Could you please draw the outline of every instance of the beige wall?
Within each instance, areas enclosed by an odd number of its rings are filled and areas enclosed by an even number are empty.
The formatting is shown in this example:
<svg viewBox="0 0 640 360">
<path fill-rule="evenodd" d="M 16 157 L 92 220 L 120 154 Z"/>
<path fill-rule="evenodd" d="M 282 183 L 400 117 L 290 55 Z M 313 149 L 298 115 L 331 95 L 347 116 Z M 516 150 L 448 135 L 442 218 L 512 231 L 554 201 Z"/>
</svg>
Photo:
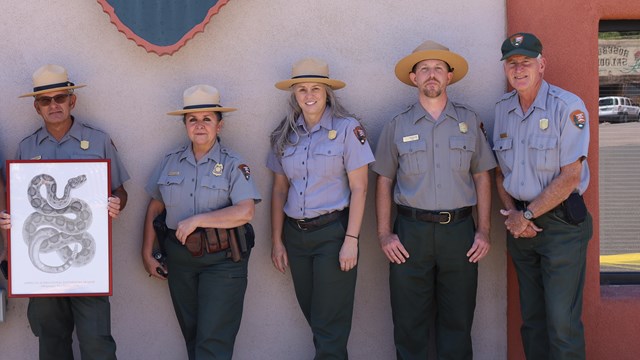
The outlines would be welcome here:
<svg viewBox="0 0 640 360">
<path fill-rule="evenodd" d="M 306 0 L 230 1 L 193 40 L 173 56 L 151 55 L 118 32 L 95 0 L 40 0 L 18 1 L 0 0 L 2 45 L 0 52 L 0 151 L 10 158 L 15 152 L 18 141 L 41 125 L 30 100 L 16 98 L 31 88 L 31 73 L 45 63 L 61 64 L 68 68 L 72 81 L 90 85 L 77 91 L 79 99 L 74 114 L 111 134 L 133 178 L 125 184 L 129 194 L 129 204 L 122 217 L 113 223 L 113 267 L 112 328 L 120 359 L 185 359 L 184 346 L 170 302 L 166 283 L 149 279 L 140 262 L 141 227 L 148 198 L 143 189 L 149 174 L 164 152 L 186 140 L 181 122 L 164 114 L 181 106 L 181 91 L 195 83 L 209 83 L 221 89 L 223 104 L 241 109 L 227 117 L 222 141 L 245 156 L 265 201 L 258 205 L 253 223 L 257 231 L 257 244 L 250 261 L 250 273 L 243 320 L 236 346 L 236 359 L 311 359 L 313 352 L 311 334 L 296 303 L 290 275 L 282 275 L 272 268 L 270 257 L 269 220 L 270 172 L 263 166 L 268 147 L 268 134 L 283 114 L 287 94 L 274 88 L 273 83 L 289 76 L 291 63 L 304 56 L 324 57 L 330 64 L 332 76 L 347 82 L 347 87 L 337 93 L 348 108 L 363 119 L 374 145 L 384 122 L 416 99 L 415 91 L 397 80 L 392 72 L 396 61 L 427 39 L 437 40 L 467 58 L 471 67 L 466 78 L 449 89 L 453 99 L 471 104 L 491 127 L 493 104 L 505 88 L 499 60 L 499 46 L 505 34 L 505 0 L 397 1 L 335 0 L 313 1 Z M 351 359 L 390 359 L 394 357 L 387 277 L 388 267 L 375 239 L 374 199 L 370 190 L 363 229 L 353 329 L 349 345 Z M 506 292 L 504 235 L 494 206 L 493 250 L 480 266 L 480 282 L 473 336 L 477 359 L 506 359 Z M 36 359 L 38 346 L 26 320 L 27 299 L 10 299 L 5 323 L 0 323 L 0 359 Z"/>
</svg>

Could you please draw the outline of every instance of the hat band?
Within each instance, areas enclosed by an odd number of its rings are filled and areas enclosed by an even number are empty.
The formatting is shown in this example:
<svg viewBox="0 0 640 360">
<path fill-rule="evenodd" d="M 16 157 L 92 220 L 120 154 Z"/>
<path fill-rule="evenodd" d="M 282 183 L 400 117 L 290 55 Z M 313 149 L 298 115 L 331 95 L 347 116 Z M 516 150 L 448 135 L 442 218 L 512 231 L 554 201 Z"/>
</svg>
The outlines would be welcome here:
<svg viewBox="0 0 640 360">
<path fill-rule="evenodd" d="M 183 110 L 197 109 L 202 108 L 221 107 L 221 105 L 217 104 L 203 104 L 201 105 L 191 105 L 183 107 Z"/>
<path fill-rule="evenodd" d="M 47 85 L 35 87 L 33 89 L 34 92 L 38 92 L 40 91 L 47 90 L 55 88 L 65 87 L 70 86 L 74 86 L 75 84 L 67 81 L 67 82 L 58 83 L 54 84 Z"/>
<path fill-rule="evenodd" d="M 295 76 L 290 79 L 307 78 L 320 78 L 329 79 L 329 77 L 328 76 L 316 75 L 298 75 L 300 76 Z"/>
</svg>

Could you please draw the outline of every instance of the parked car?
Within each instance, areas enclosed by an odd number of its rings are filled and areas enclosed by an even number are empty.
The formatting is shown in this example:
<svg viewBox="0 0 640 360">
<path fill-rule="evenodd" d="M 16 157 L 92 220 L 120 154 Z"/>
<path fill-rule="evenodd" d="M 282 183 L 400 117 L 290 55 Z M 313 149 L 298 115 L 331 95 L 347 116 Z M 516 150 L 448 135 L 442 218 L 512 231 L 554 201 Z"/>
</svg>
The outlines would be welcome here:
<svg viewBox="0 0 640 360">
<path fill-rule="evenodd" d="M 599 97 L 599 122 L 620 122 L 622 123 L 630 121 L 640 121 L 640 106 L 634 104 L 632 100 L 626 97 L 615 96 Z"/>
</svg>

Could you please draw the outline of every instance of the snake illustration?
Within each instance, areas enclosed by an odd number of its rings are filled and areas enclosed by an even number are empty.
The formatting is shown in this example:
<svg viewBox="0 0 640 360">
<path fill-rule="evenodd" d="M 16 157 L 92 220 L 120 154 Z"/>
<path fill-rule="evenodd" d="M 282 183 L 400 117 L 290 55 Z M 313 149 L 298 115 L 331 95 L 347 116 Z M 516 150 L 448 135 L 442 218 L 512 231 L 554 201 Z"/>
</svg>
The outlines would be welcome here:
<svg viewBox="0 0 640 360">
<path fill-rule="evenodd" d="M 84 200 L 70 197 L 70 191 L 82 185 L 86 180 L 86 176 L 82 175 L 69 179 L 66 186 L 62 197 L 57 197 L 57 182 L 51 175 L 45 174 L 35 175 L 27 189 L 28 198 L 31 205 L 36 211 L 29 215 L 23 225 L 23 238 L 28 246 L 29 257 L 34 266 L 41 271 L 49 273 L 58 273 L 66 271 L 70 266 L 83 266 L 91 262 L 95 254 L 96 248 L 94 239 L 87 231 L 92 221 L 92 213 L 88 204 Z M 57 265 L 45 264 L 40 258 L 40 253 L 50 253 L 55 251 L 64 263 Z M 46 200 L 42 195 L 40 190 L 43 185 L 46 190 Z M 64 216 L 69 213 L 74 217 Z"/>
</svg>

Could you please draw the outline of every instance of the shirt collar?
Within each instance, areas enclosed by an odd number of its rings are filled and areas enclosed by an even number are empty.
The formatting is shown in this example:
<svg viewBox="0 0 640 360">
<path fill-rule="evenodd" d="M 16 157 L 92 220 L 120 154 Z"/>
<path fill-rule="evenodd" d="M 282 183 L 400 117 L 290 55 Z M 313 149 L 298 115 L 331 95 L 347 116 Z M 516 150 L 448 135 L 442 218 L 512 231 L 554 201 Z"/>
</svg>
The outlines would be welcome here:
<svg viewBox="0 0 640 360">
<path fill-rule="evenodd" d="M 82 126 L 78 123 L 72 115 L 71 117 L 72 121 L 72 125 L 68 132 L 67 132 L 59 142 L 61 143 L 69 137 L 74 138 L 79 141 L 82 141 Z M 46 126 L 42 126 L 38 131 L 36 141 L 39 145 L 45 140 L 50 138 L 52 140 L 58 142 L 52 135 L 47 131 Z"/>
<path fill-rule="evenodd" d="M 319 122 L 320 127 L 330 130 L 333 129 L 333 118 L 331 110 L 331 106 L 327 105 Z M 301 113 L 296 120 L 297 126 L 307 130 L 307 132 L 311 132 L 312 129 L 306 129 L 306 125 L 304 121 L 304 117 Z"/>
<path fill-rule="evenodd" d="M 222 149 L 220 145 L 220 138 L 218 137 L 214 145 L 208 152 L 201 160 L 201 162 L 204 162 L 212 160 L 217 163 L 221 163 L 221 155 Z M 192 145 L 190 142 L 185 148 L 180 157 L 180 161 L 185 160 L 185 159 L 192 164 L 196 165 L 196 161 L 192 149 Z"/>
<path fill-rule="evenodd" d="M 535 108 L 539 108 L 542 110 L 546 110 L 546 100 L 550 87 L 548 83 L 543 79 L 535 99 L 531 106 L 530 105 L 529 111 L 531 111 Z M 515 96 L 513 96 L 509 99 L 508 106 L 509 113 L 510 112 L 518 110 L 521 110 L 518 93 L 516 92 Z"/>
<path fill-rule="evenodd" d="M 409 115 L 415 125 L 418 121 L 423 118 L 428 119 L 432 119 L 431 115 L 427 113 L 427 111 L 421 106 L 419 102 L 417 102 L 410 111 Z M 453 120 L 458 121 L 457 117 L 457 113 L 453 105 L 449 99 L 447 102 L 441 116 L 444 115 L 446 119 L 446 117 L 452 118 Z M 433 120 L 437 122 L 438 118 Z"/>
</svg>

